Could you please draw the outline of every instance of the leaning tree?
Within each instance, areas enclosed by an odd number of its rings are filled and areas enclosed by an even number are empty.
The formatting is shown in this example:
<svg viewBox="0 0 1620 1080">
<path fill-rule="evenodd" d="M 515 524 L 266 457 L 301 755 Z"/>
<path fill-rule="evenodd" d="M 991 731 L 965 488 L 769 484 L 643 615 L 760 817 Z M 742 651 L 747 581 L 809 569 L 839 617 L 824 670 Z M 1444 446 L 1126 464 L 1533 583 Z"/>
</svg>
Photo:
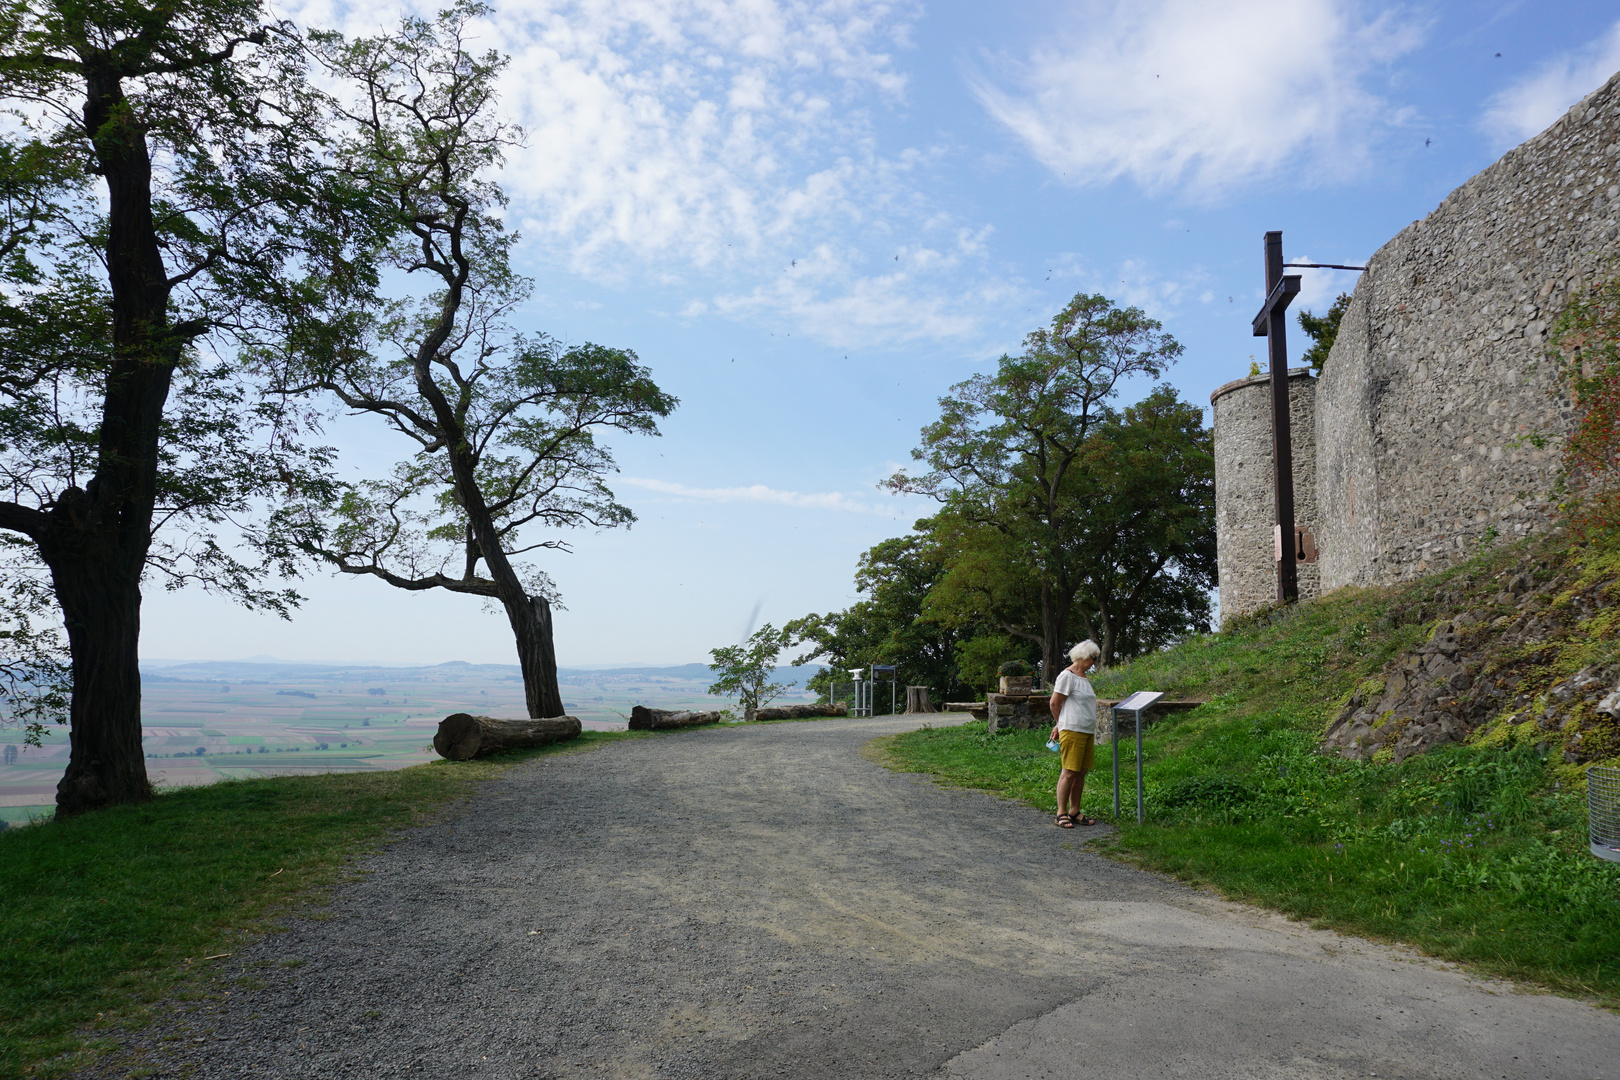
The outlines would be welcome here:
<svg viewBox="0 0 1620 1080">
<path fill-rule="evenodd" d="M 407 295 L 361 307 L 335 305 L 325 326 L 341 332 L 263 355 L 288 394 L 325 393 L 343 409 L 375 417 L 407 440 L 413 452 L 386 477 L 350 485 L 335 504 L 305 499 L 282 512 L 280 535 L 341 573 L 372 576 L 405 590 L 440 589 L 483 597 L 502 606 L 513 631 L 531 717 L 562 714 L 553 643 L 554 589 L 545 573 L 513 563 L 515 557 L 541 549 L 567 550 L 558 528 L 628 526 L 635 518 L 603 482 L 615 463 L 596 435 L 605 429 L 652 435 L 678 402 L 659 388 L 633 352 L 590 344 L 572 347 L 515 332 L 509 320 L 532 289 L 509 265 L 516 235 L 503 228 L 504 193 L 492 175 L 521 133 L 495 115 L 495 81 L 506 60 L 494 52 L 473 56 L 466 48 L 467 25 L 488 11 L 480 3 L 462 2 L 432 21 L 406 17 L 398 34 L 348 41 L 335 34 L 312 35 L 311 50 L 336 80 L 330 107 L 338 129 L 336 161 L 356 186 L 390 209 L 393 239 L 376 254 Z"/>
<path fill-rule="evenodd" d="M 301 56 L 286 28 L 268 24 L 256 0 L 80 0 L 74 4 L 11 5 L 0 29 L 0 93 L 12 115 L 0 140 L 0 485 L 0 524 L 46 572 L 66 629 L 71 656 L 71 757 L 56 798 L 59 816 L 150 797 L 141 743 L 138 643 L 142 581 L 149 575 L 218 588 L 252 605 L 283 608 L 296 597 L 262 586 L 265 565 L 215 537 L 218 526 L 246 511 L 270 481 L 300 487 L 311 478 L 295 415 L 242 380 L 236 352 L 284 332 L 307 312 L 310 296 L 328 298 L 355 275 L 329 273 L 343 262 L 329 225 L 364 218 L 346 203 L 344 179 L 319 167 Z"/>
</svg>

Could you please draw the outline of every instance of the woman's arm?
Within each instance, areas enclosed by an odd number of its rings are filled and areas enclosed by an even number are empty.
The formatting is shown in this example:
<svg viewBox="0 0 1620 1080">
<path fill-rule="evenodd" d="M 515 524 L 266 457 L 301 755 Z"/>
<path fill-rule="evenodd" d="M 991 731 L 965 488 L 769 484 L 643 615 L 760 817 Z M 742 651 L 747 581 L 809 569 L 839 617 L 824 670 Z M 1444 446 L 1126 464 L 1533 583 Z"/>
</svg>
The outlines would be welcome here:
<svg viewBox="0 0 1620 1080">
<path fill-rule="evenodd" d="M 1058 736 L 1058 728 L 1062 707 L 1067 695 L 1052 692 L 1050 699 L 1050 710 L 1054 723 L 1049 738 L 1055 740 Z"/>
</svg>

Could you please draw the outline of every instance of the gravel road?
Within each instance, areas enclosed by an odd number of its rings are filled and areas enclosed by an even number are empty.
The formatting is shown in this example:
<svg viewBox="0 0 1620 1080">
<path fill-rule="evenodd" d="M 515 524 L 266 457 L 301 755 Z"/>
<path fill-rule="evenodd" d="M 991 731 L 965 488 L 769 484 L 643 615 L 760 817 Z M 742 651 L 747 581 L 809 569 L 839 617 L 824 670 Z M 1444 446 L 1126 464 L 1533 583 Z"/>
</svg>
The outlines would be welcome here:
<svg viewBox="0 0 1620 1080">
<path fill-rule="evenodd" d="M 227 996 L 179 1005 L 104 1064 L 97 1074 L 220 1078 L 434 1077 L 793 1078 L 949 1076 L 983 1078 L 1275 1077 L 1552 1078 L 1620 1080 L 1620 1018 L 1578 1003 L 1481 981 L 1405 951 L 1307 928 L 1111 862 L 1084 850 L 1088 830 L 1058 830 L 1036 810 L 882 769 L 859 754 L 866 739 L 911 725 L 883 718 L 776 724 L 670 734 L 527 764 L 504 775 L 460 812 L 411 832 L 366 863 L 317 918 L 301 918 L 231 959 L 241 980 Z"/>
</svg>

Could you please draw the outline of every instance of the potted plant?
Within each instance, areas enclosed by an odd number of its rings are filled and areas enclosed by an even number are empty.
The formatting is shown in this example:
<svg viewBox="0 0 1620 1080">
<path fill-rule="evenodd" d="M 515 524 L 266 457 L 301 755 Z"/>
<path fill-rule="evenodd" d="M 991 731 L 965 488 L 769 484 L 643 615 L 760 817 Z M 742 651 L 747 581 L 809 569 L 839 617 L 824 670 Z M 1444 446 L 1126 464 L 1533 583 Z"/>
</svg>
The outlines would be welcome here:
<svg viewBox="0 0 1620 1080">
<path fill-rule="evenodd" d="M 1028 662 L 1021 660 L 1013 660 L 1002 663 L 998 668 L 1000 693 L 1007 695 L 1026 695 L 1032 692 L 1033 676 L 1033 668 Z"/>
</svg>

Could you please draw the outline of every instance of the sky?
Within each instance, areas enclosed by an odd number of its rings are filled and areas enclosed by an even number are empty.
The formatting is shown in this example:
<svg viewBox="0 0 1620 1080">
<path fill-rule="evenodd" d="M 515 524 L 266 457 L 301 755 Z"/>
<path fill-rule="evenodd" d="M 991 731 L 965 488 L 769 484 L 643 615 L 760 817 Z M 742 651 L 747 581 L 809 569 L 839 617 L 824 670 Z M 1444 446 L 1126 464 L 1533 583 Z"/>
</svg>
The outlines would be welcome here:
<svg viewBox="0 0 1620 1080">
<path fill-rule="evenodd" d="M 640 518 L 629 530 L 570 533 L 571 553 L 542 552 L 538 563 L 561 588 L 556 651 L 562 665 L 701 663 L 757 626 L 849 606 L 859 553 L 931 512 L 927 500 L 884 494 L 877 484 L 903 466 L 950 385 L 987 370 L 1081 291 L 1145 309 L 1186 347 L 1167 380 L 1199 405 L 1262 354 L 1249 324 L 1263 297 L 1262 233 L 1280 228 L 1288 260 L 1357 264 L 1462 183 L 1620 71 L 1620 13 L 1612 3 L 1357 3 L 1346 0 L 1134 0 L 1128 3 L 935 4 L 857 0 L 496 0 L 475 44 L 509 54 L 501 109 L 527 132 L 499 175 L 522 240 L 515 258 L 536 289 L 519 321 L 526 331 L 632 349 L 681 404 L 656 436 L 609 440 L 620 468 L 609 485 Z M 334 579 L 316 571 L 295 585 L 307 600 L 290 621 L 243 611 L 205 593 L 148 591 L 141 651 L 146 658 L 515 663 L 505 616 L 470 597 L 398 591 L 374 579 Z M 358 419 L 331 427 L 347 479 L 381 474 L 410 450 L 398 437 Z M 309 1 L 280 8 L 296 22 L 361 35 L 388 29 L 407 10 L 394 3 Z M 1307 269 L 1296 309 L 1323 311 L 1356 275 Z"/>
</svg>

